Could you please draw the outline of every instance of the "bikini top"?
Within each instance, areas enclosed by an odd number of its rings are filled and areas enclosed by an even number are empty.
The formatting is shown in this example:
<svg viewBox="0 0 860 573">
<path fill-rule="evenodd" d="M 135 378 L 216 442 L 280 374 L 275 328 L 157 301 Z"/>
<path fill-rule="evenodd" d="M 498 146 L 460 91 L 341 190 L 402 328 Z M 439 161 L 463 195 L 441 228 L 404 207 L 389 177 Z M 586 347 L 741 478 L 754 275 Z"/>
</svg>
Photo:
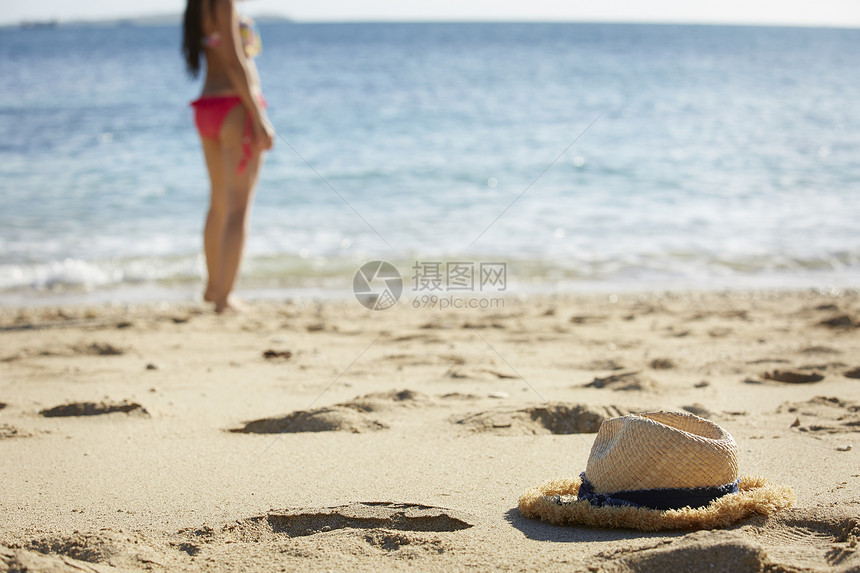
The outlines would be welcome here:
<svg viewBox="0 0 860 573">
<path fill-rule="evenodd" d="M 244 53 L 249 58 L 253 58 L 260 54 L 262 50 L 260 36 L 256 29 L 254 21 L 250 18 L 245 16 L 240 16 L 239 21 L 241 39 Z M 214 48 L 218 46 L 221 41 L 221 37 L 218 32 L 215 32 L 203 38 L 202 42 L 204 46 Z"/>
</svg>

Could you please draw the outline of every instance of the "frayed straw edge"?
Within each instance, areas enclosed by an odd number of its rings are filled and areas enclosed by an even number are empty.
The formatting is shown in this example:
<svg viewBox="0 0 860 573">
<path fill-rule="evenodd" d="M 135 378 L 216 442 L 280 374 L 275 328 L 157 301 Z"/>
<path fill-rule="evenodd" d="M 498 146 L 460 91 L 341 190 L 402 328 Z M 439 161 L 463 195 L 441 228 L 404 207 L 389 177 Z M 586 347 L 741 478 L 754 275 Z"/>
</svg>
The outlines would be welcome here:
<svg viewBox="0 0 860 573">
<path fill-rule="evenodd" d="M 581 484 L 580 478 L 551 480 L 529 490 L 522 495 L 519 501 L 519 510 L 524 516 L 557 525 L 602 528 L 624 528 L 648 531 L 691 529 L 710 529 L 728 526 L 754 514 L 767 515 L 775 511 L 792 506 L 796 499 L 791 487 L 769 483 L 765 478 L 758 476 L 744 476 L 739 481 L 739 492 L 721 497 L 704 508 L 685 508 L 665 511 L 631 507 L 596 507 L 585 501 L 574 500 L 561 505 L 553 501 L 554 496 L 576 496 Z"/>
</svg>

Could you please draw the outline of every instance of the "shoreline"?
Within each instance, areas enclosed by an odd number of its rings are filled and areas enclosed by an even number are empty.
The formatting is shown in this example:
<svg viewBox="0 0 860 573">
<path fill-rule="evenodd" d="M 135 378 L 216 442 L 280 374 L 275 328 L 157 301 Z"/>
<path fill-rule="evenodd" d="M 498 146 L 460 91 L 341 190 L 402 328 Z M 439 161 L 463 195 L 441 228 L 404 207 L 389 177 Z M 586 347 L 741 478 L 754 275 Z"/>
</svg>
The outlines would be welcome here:
<svg viewBox="0 0 860 573">
<path fill-rule="evenodd" d="M 505 291 L 500 293 L 483 293 L 470 291 L 445 293 L 460 297 L 478 297 L 499 294 L 505 297 L 534 297 L 623 293 L 672 293 L 695 292 L 710 293 L 754 291 L 792 292 L 809 291 L 834 294 L 857 291 L 860 287 L 860 278 L 850 273 L 827 273 L 800 275 L 726 276 L 722 277 L 636 280 L 540 280 L 529 283 L 513 280 Z M 80 288 L 52 289 L 17 289 L 0 293 L 0 308 L 42 308 L 56 306 L 90 306 L 147 304 L 160 302 L 193 304 L 200 301 L 203 282 L 197 284 L 185 283 L 168 286 L 153 283 L 88 289 Z M 254 302 L 301 300 L 332 301 L 354 300 L 354 295 L 350 287 L 351 277 L 344 277 L 345 288 L 333 288 L 329 280 L 329 286 L 276 287 L 241 285 L 241 279 L 236 293 L 241 299 Z M 404 289 L 400 302 L 428 294 L 409 287 L 409 277 L 404 277 Z"/>
</svg>

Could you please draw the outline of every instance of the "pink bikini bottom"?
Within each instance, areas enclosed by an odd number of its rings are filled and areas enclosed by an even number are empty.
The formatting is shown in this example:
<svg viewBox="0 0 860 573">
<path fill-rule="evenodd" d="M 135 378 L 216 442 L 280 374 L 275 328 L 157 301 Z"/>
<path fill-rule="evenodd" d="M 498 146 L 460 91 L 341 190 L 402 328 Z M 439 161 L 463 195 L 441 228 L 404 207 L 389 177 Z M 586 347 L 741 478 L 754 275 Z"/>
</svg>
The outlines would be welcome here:
<svg viewBox="0 0 860 573">
<path fill-rule="evenodd" d="M 241 98 L 237 95 L 212 95 L 201 97 L 190 104 L 194 109 L 194 120 L 201 137 L 207 139 L 218 139 L 225 118 L 236 105 L 241 105 Z M 251 114 L 247 111 L 242 142 L 242 155 L 237 171 L 240 175 L 245 171 L 247 164 L 253 154 L 251 146 L 252 133 L 251 128 Z M 259 100 L 262 106 L 267 107 L 261 94 Z"/>
</svg>

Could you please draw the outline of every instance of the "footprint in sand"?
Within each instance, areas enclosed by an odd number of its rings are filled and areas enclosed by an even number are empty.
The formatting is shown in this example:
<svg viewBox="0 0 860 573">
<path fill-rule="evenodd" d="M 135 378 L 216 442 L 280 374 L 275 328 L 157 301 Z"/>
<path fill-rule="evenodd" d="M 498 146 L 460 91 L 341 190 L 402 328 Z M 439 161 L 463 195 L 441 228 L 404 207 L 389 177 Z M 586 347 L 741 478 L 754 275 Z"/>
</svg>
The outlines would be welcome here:
<svg viewBox="0 0 860 573">
<path fill-rule="evenodd" d="M 389 410 L 393 408 L 414 407 L 432 405 L 433 401 L 430 397 L 424 394 L 413 390 L 406 389 L 401 391 L 396 390 L 385 392 L 381 392 L 373 393 L 358 397 L 337 405 L 347 408 L 353 409 L 360 412 L 375 412 Z"/>
<path fill-rule="evenodd" d="M 750 572 L 767 571 L 768 559 L 766 552 L 753 541 L 745 539 L 736 534 L 728 536 L 720 532 L 703 539 L 695 534 L 691 534 L 677 541 L 662 541 L 649 547 L 626 547 L 615 550 L 608 550 L 598 554 L 586 570 L 598 573 L 642 573 L 652 571 L 683 571 Z M 701 564 L 718 565 L 718 567 L 703 569 Z"/>
<path fill-rule="evenodd" d="M 262 353 L 262 357 L 266 360 L 274 361 L 275 360 L 281 360 L 285 361 L 290 359 L 294 355 L 290 350 L 281 351 L 275 350 L 270 348 Z"/>
<path fill-rule="evenodd" d="M 109 356 L 117 356 L 125 354 L 126 350 L 113 345 L 109 343 L 103 343 L 95 342 L 88 344 L 84 343 L 73 346 L 71 348 L 72 353 L 78 355 Z"/>
<path fill-rule="evenodd" d="M 9 571 L 89 571 L 123 570 L 127 571 L 150 570 L 153 563 L 171 569 L 161 562 L 166 560 L 159 542 L 150 543 L 149 539 L 141 535 L 102 529 L 96 532 L 53 533 L 36 537 L 18 546 L 21 548 L 9 552 L 6 557 L 11 565 Z M 4 548 L 0 545 L 0 570 L 7 570 L 2 568 L 4 557 Z M 88 564 L 95 564 L 102 567 L 97 568 Z"/>
<path fill-rule="evenodd" d="M 422 333 L 423 334 L 410 334 L 398 336 L 391 341 L 396 342 L 409 342 L 420 341 L 426 344 L 441 344 L 447 342 L 443 339 L 434 335 Z"/>
<path fill-rule="evenodd" d="M 388 426 L 376 420 L 370 419 L 364 414 L 353 409 L 337 406 L 333 406 L 305 411 L 297 411 L 281 417 L 265 418 L 248 422 L 242 427 L 229 430 L 236 433 L 266 434 L 341 431 L 359 433 L 384 429 Z"/>
<path fill-rule="evenodd" d="M 844 371 L 844 376 L 848 378 L 855 379 L 860 379 L 860 367 L 857 367 L 845 372 Z"/>
<path fill-rule="evenodd" d="M 445 508 L 405 503 L 377 502 L 361 502 L 342 506 L 314 509 L 304 508 L 279 511 L 270 511 L 267 515 L 244 520 L 250 524 L 266 523 L 273 533 L 285 535 L 289 537 L 300 537 L 340 529 L 361 529 L 366 530 L 381 529 L 399 531 L 430 532 L 449 532 L 463 530 L 473 526 L 465 518 Z"/>
<path fill-rule="evenodd" d="M 95 342 L 87 343 L 84 342 L 64 347 L 47 346 L 40 349 L 28 348 L 22 349 L 18 353 L 3 358 L 2 362 L 12 362 L 16 360 L 31 358 L 56 357 L 69 356 L 120 356 L 126 353 L 125 349 L 118 347 L 106 342 Z"/>
<path fill-rule="evenodd" d="M 475 368 L 455 367 L 450 369 L 445 373 L 445 377 L 455 379 L 461 379 L 484 380 L 489 381 L 503 379 L 517 379 L 520 377 L 513 373 L 507 373 L 496 370 L 485 368 Z"/>
<path fill-rule="evenodd" d="M 336 405 L 304 411 L 296 411 L 284 416 L 265 418 L 247 422 L 243 427 L 229 430 L 235 433 L 250 433 L 261 434 L 341 431 L 357 433 L 387 429 L 388 425 L 370 416 L 370 414 L 398 407 L 412 407 L 432 403 L 431 399 L 422 393 L 408 390 L 373 393 Z"/>
<path fill-rule="evenodd" d="M 126 350 L 107 343 L 102 343 L 94 342 L 92 343 L 81 343 L 64 347 L 59 347 L 52 345 L 40 349 L 26 348 L 20 350 L 15 354 L 3 357 L 0 362 L 12 362 L 20 360 L 32 358 L 53 357 L 88 356 L 117 356 L 125 354 Z"/>
<path fill-rule="evenodd" d="M 723 338 L 731 335 L 734 331 L 733 329 L 726 327 L 715 327 L 708 330 L 707 333 L 710 337 L 715 338 Z"/>
<path fill-rule="evenodd" d="M 394 354 L 389 354 L 379 360 L 386 364 L 395 364 L 399 370 L 405 367 L 421 366 L 444 365 L 461 365 L 465 363 L 465 359 L 461 356 L 451 354 L 445 355 L 429 354 L 431 353 L 421 354 L 398 353 Z"/>
<path fill-rule="evenodd" d="M 137 403 L 124 401 L 115 403 L 105 402 L 96 403 L 92 402 L 78 402 L 61 405 L 52 408 L 40 410 L 40 414 L 45 417 L 65 417 L 92 416 L 116 413 L 122 413 L 133 414 L 143 416 L 149 416 L 147 410 Z"/>
<path fill-rule="evenodd" d="M 521 409 L 499 409 L 481 412 L 451 420 L 456 424 L 464 426 L 473 432 L 492 433 L 503 435 L 567 434 L 584 433 L 596 433 L 603 421 L 610 418 L 631 413 L 630 411 L 613 406 L 605 407 L 580 404 L 575 405 L 555 403 Z"/>
<path fill-rule="evenodd" d="M 683 410 L 690 413 L 703 418 L 710 419 L 714 417 L 715 413 L 703 405 L 699 403 L 696 403 L 688 405 L 682 407 Z"/>
<path fill-rule="evenodd" d="M 0 424 L 0 440 L 6 439 L 31 437 L 30 433 L 23 431 L 13 426 L 6 424 Z"/>
<path fill-rule="evenodd" d="M 433 555 L 439 555 L 446 552 L 449 545 L 438 539 L 422 539 L 415 535 L 409 535 L 387 531 L 383 529 L 374 529 L 366 532 L 363 537 L 366 543 L 388 554 L 396 552 L 402 557 L 411 560 L 420 555 L 421 551 L 426 551 Z"/>
<path fill-rule="evenodd" d="M 480 323 L 471 322 L 467 321 L 461 325 L 462 329 L 478 330 L 487 329 L 505 329 L 506 327 L 503 323 L 496 321 L 492 321 Z"/>
<path fill-rule="evenodd" d="M 804 354 L 811 355 L 832 355 L 841 354 L 842 351 L 831 347 L 825 346 L 817 345 L 804 348 L 799 352 Z"/>
<path fill-rule="evenodd" d="M 777 409 L 778 414 L 785 412 L 795 414 L 797 418 L 793 426 L 799 430 L 805 432 L 834 434 L 839 433 L 860 432 L 860 404 L 842 400 L 838 398 L 819 396 L 804 402 L 785 403 Z"/>
<path fill-rule="evenodd" d="M 797 384 L 814 383 L 823 380 L 824 376 L 816 372 L 806 373 L 795 370 L 774 370 L 761 373 L 760 377 L 765 380 L 769 380 L 786 383 Z"/>
<path fill-rule="evenodd" d="M 0 544 L 0 571 L 17 572 L 28 572 L 32 571 L 47 572 L 74 572 L 78 571 L 93 572 L 98 571 L 85 561 L 63 555 L 59 556 L 15 547 L 5 547 Z"/>
<path fill-rule="evenodd" d="M 587 570 L 603 573 L 636 573 L 648 571 L 718 571 L 722 572 L 785 571 L 830 571 L 839 572 L 856 571 L 860 563 L 860 554 L 855 549 L 860 538 L 860 522 L 857 518 L 830 513 L 826 510 L 787 509 L 767 517 L 761 516 L 754 517 L 738 529 L 693 532 L 678 538 L 658 541 L 650 547 L 630 546 L 606 550 L 598 554 Z"/>
<path fill-rule="evenodd" d="M 602 371 L 616 371 L 625 369 L 625 366 L 619 362 L 613 359 L 599 359 L 588 362 L 573 367 L 581 370 Z"/>
<path fill-rule="evenodd" d="M 754 365 L 759 364 L 786 364 L 791 362 L 787 359 L 779 358 L 773 358 L 765 357 L 762 358 L 746 361 L 746 364 Z"/>
<path fill-rule="evenodd" d="M 584 325 L 589 324 L 599 324 L 604 322 L 610 318 L 604 315 L 574 315 L 568 321 L 574 324 Z"/>
<path fill-rule="evenodd" d="M 837 330 L 847 330 L 856 327 L 860 327 L 860 323 L 848 314 L 840 314 L 816 323 L 820 326 Z"/>
<path fill-rule="evenodd" d="M 675 369 L 677 366 L 674 361 L 669 358 L 655 358 L 649 362 L 649 368 L 656 370 L 666 370 Z"/>
<path fill-rule="evenodd" d="M 781 511 L 767 518 L 755 517 L 750 525 L 742 530 L 761 544 L 768 554 L 771 566 L 764 571 L 833 571 L 844 572 L 860 570 L 860 553 L 856 549 L 860 541 L 860 517 L 837 509 L 805 508 L 793 508 Z M 825 564 L 830 568 L 823 568 Z"/>
<path fill-rule="evenodd" d="M 360 502 L 342 506 L 319 508 L 301 508 L 270 511 L 265 515 L 248 518 L 215 529 L 207 527 L 179 531 L 169 545 L 183 554 L 196 558 L 212 549 L 218 551 L 230 548 L 231 553 L 242 552 L 258 557 L 262 554 L 296 557 L 307 567 L 308 557 L 318 555 L 321 546 L 330 554 L 334 552 L 366 559 L 370 556 L 368 546 L 386 556 L 393 556 L 409 560 L 426 556 L 438 556 L 457 547 L 456 537 L 448 535 L 473 527 L 471 517 L 445 508 L 407 503 L 381 502 Z M 239 563 L 243 562 L 243 555 L 238 555 Z"/>
<path fill-rule="evenodd" d="M 592 382 L 583 386 L 587 388 L 608 389 L 615 391 L 653 391 L 658 390 L 659 386 L 657 382 L 637 371 L 632 371 L 611 375 L 603 378 L 595 377 Z"/>
</svg>

